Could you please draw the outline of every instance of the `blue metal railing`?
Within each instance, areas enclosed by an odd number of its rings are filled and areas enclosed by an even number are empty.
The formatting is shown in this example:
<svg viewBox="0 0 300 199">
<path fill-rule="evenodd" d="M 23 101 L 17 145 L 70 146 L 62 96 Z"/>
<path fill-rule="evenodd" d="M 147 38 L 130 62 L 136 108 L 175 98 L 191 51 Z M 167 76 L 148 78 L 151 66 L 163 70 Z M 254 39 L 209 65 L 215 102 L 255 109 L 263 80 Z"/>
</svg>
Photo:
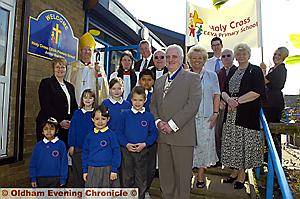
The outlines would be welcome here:
<svg viewBox="0 0 300 199">
<path fill-rule="evenodd" d="M 285 199 L 292 199 L 293 197 L 287 181 L 277 153 L 271 134 L 263 111 L 261 108 L 260 113 L 260 119 L 265 135 L 268 146 L 268 174 L 267 178 L 266 197 L 268 199 L 273 198 L 273 194 L 274 176 L 274 170 L 275 170 L 279 185 L 281 190 L 282 196 Z"/>
</svg>

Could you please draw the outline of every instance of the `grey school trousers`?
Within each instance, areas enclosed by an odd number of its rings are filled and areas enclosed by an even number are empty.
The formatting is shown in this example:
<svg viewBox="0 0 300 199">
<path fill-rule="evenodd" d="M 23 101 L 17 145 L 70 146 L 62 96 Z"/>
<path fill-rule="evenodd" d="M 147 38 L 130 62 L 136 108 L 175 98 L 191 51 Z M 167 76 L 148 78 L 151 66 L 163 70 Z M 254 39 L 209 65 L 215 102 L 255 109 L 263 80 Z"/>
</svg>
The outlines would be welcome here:
<svg viewBox="0 0 300 199">
<path fill-rule="evenodd" d="M 138 188 L 139 190 L 139 199 L 143 199 L 145 198 L 145 194 L 147 187 L 147 171 L 148 149 L 144 148 L 141 152 L 137 153 L 138 152 L 130 152 L 126 149 L 128 148 L 121 147 L 122 157 L 122 161 L 121 168 L 122 170 L 121 179 L 123 187 L 128 188 Z"/>
</svg>

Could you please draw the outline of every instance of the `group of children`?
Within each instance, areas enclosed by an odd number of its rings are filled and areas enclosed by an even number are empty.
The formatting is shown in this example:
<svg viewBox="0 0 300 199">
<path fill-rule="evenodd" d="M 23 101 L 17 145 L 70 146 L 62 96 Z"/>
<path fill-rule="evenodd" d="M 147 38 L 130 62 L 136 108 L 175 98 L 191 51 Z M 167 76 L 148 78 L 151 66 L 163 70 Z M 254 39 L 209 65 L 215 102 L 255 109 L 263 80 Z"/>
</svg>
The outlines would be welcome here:
<svg viewBox="0 0 300 199">
<path fill-rule="evenodd" d="M 124 84 L 122 79 L 118 77 L 112 79 L 109 84 L 110 93 L 110 97 L 104 100 L 101 105 L 95 108 L 95 94 L 92 90 L 88 89 L 82 93 L 81 100 L 80 109 L 76 110 L 72 118 L 68 139 L 68 152 L 64 142 L 58 139 L 55 134 L 58 127 L 57 121 L 52 117 L 43 124 L 43 131 L 44 139 L 37 143 L 33 151 L 30 163 L 30 178 L 32 187 L 57 187 L 66 185 L 68 174 L 68 163 L 67 152 L 72 158 L 73 187 L 138 187 L 140 196 L 142 199 L 148 187 L 150 179 L 149 178 L 147 165 L 151 162 L 155 161 L 155 155 L 149 155 L 149 148 L 155 145 L 157 137 L 157 131 L 154 118 L 150 111 L 150 104 L 154 81 L 154 74 L 148 69 L 144 69 L 139 76 L 139 86 L 134 87 L 130 95 L 127 100 L 123 99 Z"/>
</svg>

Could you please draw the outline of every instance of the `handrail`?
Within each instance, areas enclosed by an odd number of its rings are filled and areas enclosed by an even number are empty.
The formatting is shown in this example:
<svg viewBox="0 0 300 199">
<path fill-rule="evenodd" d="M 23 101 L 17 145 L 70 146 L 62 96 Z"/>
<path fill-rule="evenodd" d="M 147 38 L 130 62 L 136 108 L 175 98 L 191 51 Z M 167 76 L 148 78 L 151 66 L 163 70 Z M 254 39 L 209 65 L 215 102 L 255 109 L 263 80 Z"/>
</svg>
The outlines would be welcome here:
<svg viewBox="0 0 300 199">
<path fill-rule="evenodd" d="M 274 170 L 275 170 L 279 184 L 283 198 L 286 199 L 292 199 L 293 197 L 286 178 L 277 153 L 271 134 L 263 111 L 261 108 L 260 113 L 260 120 L 264 131 L 268 146 L 268 169 L 267 184 L 266 197 L 267 199 L 272 198 L 273 198 L 273 194 L 274 174 Z"/>
</svg>

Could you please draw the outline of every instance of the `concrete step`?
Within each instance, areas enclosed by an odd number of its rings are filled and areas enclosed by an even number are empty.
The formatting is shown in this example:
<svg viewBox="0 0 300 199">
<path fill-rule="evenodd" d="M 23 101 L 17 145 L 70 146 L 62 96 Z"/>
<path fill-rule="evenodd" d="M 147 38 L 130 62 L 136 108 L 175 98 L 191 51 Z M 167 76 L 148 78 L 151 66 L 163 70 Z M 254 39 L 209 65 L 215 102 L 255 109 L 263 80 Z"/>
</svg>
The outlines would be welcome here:
<svg viewBox="0 0 300 199">
<path fill-rule="evenodd" d="M 250 197 L 249 191 L 247 191 L 247 189 L 249 190 L 249 183 L 245 181 L 245 188 L 240 190 L 236 190 L 233 188 L 233 184 L 230 184 L 222 183 L 223 181 L 228 175 L 223 174 L 228 172 L 225 169 L 221 175 L 217 175 L 209 174 L 209 172 L 206 172 L 206 187 L 202 189 L 199 189 L 195 188 L 195 178 L 194 176 L 192 181 L 193 185 L 191 188 L 191 199 L 198 198 L 207 198 L 212 199 L 210 198 L 234 199 L 238 198 L 239 199 L 249 199 Z M 162 197 L 160 189 L 159 180 L 158 178 L 155 178 L 149 191 L 152 199 L 157 199 Z M 218 169 L 209 169 L 212 173 L 217 173 Z"/>
</svg>

